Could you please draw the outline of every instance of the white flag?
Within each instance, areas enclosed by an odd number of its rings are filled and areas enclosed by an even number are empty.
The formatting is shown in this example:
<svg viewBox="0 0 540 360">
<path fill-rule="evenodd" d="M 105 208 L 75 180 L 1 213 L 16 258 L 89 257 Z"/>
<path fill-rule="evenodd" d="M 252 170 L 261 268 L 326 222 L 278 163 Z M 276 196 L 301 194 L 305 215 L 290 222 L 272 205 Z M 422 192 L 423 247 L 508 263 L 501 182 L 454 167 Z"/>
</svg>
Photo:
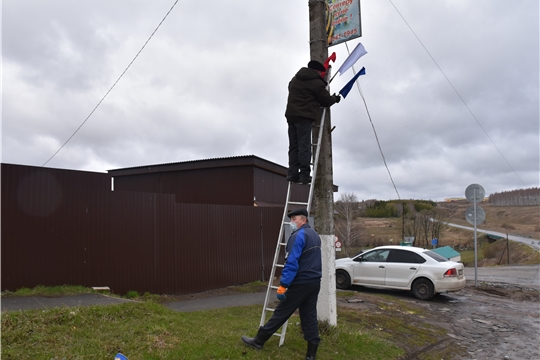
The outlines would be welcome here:
<svg viewBox="0 0 540 360">
<path fill-rule="evenodd" d="M 351 66 L 355 64 L 358 59 L 366 54 L 367 54 L 367 52 L 364 47 L 360 42 L 353 51 L 347 58 L 342 65 L 337 71 L 336 74 L 339 73 L 341 75 L 347 71 Z"/>
</svg>

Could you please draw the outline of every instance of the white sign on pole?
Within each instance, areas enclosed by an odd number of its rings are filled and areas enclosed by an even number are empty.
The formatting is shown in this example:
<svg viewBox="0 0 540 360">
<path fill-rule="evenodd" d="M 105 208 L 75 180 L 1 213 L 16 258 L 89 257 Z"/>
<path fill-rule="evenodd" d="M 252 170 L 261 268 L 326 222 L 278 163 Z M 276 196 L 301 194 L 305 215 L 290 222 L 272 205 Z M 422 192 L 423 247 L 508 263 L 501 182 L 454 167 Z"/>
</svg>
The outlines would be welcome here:
<svg viewBox="0 0 540 360">
<path fill-rule="evenodd" d="M 328 46 L 336 45 L 361 36 L 360 0 L 326 0 L 327 20 L 326 27 L 328 43 Z"/>
</svg>

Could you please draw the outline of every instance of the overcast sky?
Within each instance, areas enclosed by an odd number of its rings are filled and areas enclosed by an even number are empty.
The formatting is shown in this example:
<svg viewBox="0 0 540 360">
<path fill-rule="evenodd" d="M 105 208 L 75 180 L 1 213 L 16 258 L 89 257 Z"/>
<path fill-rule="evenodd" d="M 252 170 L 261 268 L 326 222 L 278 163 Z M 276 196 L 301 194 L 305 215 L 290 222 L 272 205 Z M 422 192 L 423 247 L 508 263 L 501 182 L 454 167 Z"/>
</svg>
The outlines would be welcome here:
<svg viewBox="0 0 540 360">
<path fill-rule="evenodd" d="M 364 65 L 367 74 L 358 79 L 385 157 L 401 199 L 441 199 L 463 195 L 468 184 L 479 183 L 489 193 L 539 186 L 539 0 L 361 0 L 363 37 L 348 42 L 351 51 L 360 41 L 369 52 L 354 65 L 357 71 Z M 208 1 L 179 1 L 137 59 L 81 129 L 46 167 L 104 172 L 117 168 L 252 154 L 287 167 L 287 126 L 284 114 L 289 80 L 309 59 L 309 21 L 307 0 Z M 133 59 L 175 1 L 171 0 L 2 0 L 2 163 L 42 166 L 78 128 Z M 394 199 L 398 198 L 385 167 L 363 101 L 356 87 L 346 98 L 332 108 L 334 182 L 342 192 L 353 192 L 361 199 Z M 330 91 L 337 92 L 354 75 L 351 70 L 333 80 Z M 336 70 L 348 56 L 345 43 L 329 48 L 337 53 Z"/>
</svg>

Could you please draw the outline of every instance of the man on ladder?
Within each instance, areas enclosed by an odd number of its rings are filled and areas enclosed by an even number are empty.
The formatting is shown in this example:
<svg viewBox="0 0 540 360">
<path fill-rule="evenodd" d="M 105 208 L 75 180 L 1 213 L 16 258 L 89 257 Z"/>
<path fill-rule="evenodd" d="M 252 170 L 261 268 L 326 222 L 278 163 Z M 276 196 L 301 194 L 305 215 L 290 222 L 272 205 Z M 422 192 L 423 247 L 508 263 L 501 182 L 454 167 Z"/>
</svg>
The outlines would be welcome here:
<svg viewBox="0 0 540 360">
<path fill-rule="evenodd" d="M 291 219 L 290 226 L 293 231 L 287 243 L 286 250 L 286 260 L 277 292 L 277 296 L 280 302 L 270 320 L 260 328 L 255 338 L 242 337 L 242 341 L 247 345 L 261 351 L 264 344 L 289 318 L 299 308 L 302 329 L 307 346 L 306 360 L 315 360 L 317 350 L 320 340 L 318 329 L 317 312 L 317 302 L 322 272 L 321 243 L 320 237 L 310 226 L 307 219 L 308 213 L 306 209 L 299 209 L 286 214 Z"/>
<path fill-rule="evenodd" d="M 320 117 L 320 107 L 329 107 L 341 100 L 340 95 L 330 95 L 327 89 L 327 83 L 324 78 L 327 70 L 324 65 L 317 61 L 313 60 L 308 63 L 308 68 L 304 67 L 299 70 L 290 82 L 288 87 L 289 93 L 285 115 L 288 123 L 289 149 L 289 167 L 287 181 L 304 184 L 309 184 L 312 180 L 310 174 L 311 146 L 311 128 L 313 124 Z"/>
</svg>

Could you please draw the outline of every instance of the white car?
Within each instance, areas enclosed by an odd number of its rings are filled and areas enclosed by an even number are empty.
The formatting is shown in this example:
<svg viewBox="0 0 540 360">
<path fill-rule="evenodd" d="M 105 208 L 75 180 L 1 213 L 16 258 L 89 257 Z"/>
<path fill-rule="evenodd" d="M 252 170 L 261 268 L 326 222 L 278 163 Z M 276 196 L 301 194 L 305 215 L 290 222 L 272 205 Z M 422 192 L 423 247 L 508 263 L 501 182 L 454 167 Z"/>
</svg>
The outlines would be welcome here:
<svg viewBox="0 0 540 360">
<path fill-rule="evenodd" d="M 427 249 L 405 246 L 380 246 L 362 253 L 352 258 L 337 259 L 335 263 L 336 269 L 336 288 L 341 289 L 346 289 L 352 285 L 358 285 L 379 288 L 411 290 L 414 296 L 424 301 L 432 298 L 435 294 L 460 290 L 465 288 L 464 264 L 451 261 L 436 253 Z"/>
</svg>

